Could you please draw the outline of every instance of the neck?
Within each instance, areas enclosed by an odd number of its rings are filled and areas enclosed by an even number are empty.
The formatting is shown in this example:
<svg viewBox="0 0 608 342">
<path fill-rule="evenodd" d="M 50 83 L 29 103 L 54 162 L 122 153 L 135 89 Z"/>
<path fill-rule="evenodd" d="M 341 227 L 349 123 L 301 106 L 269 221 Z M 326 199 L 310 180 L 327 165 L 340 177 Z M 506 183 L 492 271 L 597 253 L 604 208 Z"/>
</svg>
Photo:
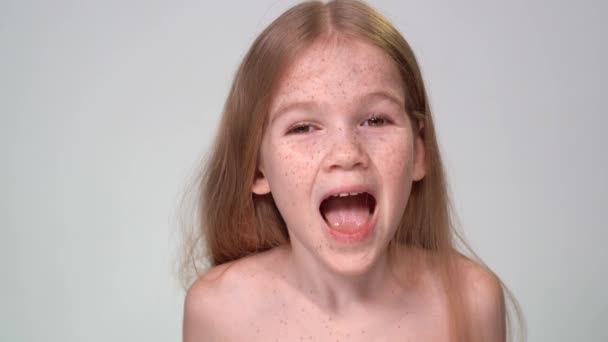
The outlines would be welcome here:
<svg viewBox="0 0 608 342">
<path fill-rule="evenodd" d="M 293 242 L 289 248 L 289 260 L 291 277 L 299 290 L 314 303 L 329 314 L 341 316 L 355 306 L 363 306 L 368 307 L 388 302 L 393 298 L 400 287 L 397 282 L 392 271 L 386 251 L 364 269 L 356 273 L 341 273 L 332 269 L 321 260 L 318 256 L 313 254 L 302 246 Z"/>
</svg>

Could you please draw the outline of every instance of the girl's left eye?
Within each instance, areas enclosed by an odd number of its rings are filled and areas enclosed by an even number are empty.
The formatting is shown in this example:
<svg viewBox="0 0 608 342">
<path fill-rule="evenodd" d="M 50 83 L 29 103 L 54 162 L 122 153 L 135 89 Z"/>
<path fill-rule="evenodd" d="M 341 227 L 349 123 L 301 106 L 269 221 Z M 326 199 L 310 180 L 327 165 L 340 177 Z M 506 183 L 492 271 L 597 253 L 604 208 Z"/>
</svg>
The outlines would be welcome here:
<svg viewBox="0 0 608 342">
<path fill-rule="evenodd" d="M 391 122 L 390 121 L 387 117 L 386 117 L 382 115 L 374 115 L 368 119 L 363 122 L 364 127 L 367 123 L 367 126 L 383 126 Z"/>
<path fill-rule="evenodd" d="M 312 132 L 314 129 L 314 127 L 312 125 L 308 124 L 299 124 L 290 128 L 287 132 L 287 134 L 303 134 Z"/>
</svg>

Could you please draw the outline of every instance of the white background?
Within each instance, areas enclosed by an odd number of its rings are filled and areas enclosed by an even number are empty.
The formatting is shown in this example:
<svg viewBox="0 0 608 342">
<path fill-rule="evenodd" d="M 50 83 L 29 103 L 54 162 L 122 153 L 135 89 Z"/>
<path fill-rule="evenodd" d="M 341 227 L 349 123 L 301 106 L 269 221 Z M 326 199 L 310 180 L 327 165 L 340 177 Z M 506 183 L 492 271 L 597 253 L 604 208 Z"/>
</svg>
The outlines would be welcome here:
<svg viewBox="0 0 608 342">
<path fill-rule="evenodd" d="M 0 178 L 0 341 L 180 341 L 183 295 L 173 274 L 178 199 L 197 162 L 210 145 L 234 71 L 256 34 L 294 1 L 5 1 L 0 1 Z M 411 1 L 371 1 L 397 25 L 417 54 L 426 80 L 457 212 L 472 246 L 512 289 L 526 312 L 530 341 L 608 341 L 608 267 L 606 211 L 608 163 L 605 100 L 608 55 L 606 14 L 608 5 L 601 1 Z"/>
</svg>

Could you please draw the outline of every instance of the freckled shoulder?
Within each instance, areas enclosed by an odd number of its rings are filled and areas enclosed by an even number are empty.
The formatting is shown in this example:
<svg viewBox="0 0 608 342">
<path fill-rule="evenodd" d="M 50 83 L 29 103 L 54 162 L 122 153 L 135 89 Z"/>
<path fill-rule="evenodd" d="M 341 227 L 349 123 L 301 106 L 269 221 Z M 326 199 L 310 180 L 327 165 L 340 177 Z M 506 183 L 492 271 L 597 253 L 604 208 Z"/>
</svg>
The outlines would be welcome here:
<svg viewBox="0 0 608 342">
<path fill-rule="evenodd" d="M 462 256 L 458 258 L 457 266 L 463 283 L 464 297 L 466 308 L 470 315 L 472 327 L 476 341 L 506 341 L 506 327 L 504 295 L 500 280 L 490 269 L 466 257 Z"/>
<path fill-rule="evenodd" d="M 227 314 L 226 297 L 233 286 L 232 284 L 234 276 L 230 270 L 237 263 L 231 262 L 211 268 L 203 274 L 202 274 L 190 288 L 187 293 L 184 305 L 183 330 L 183 342 L 208 340 L 212 341 L 222 339 L 222 332 L 223 318 Z"/>
<path fill-rule="evenodd" d="M 268 251 L 216 266 L 203 273 L 190 288 L 187 293 L 184 305 L 183 336 L 185 341 L 216 340 L 226 340 L 228 332 L 234 329 L 239 322 L 249 321 L 260 304 L 255 300 L 262 297 L 260 291 L 271 277 L 269 270 L 272 269 L 272 263 L 277 257 L 278 251 Z"/>
</svg>

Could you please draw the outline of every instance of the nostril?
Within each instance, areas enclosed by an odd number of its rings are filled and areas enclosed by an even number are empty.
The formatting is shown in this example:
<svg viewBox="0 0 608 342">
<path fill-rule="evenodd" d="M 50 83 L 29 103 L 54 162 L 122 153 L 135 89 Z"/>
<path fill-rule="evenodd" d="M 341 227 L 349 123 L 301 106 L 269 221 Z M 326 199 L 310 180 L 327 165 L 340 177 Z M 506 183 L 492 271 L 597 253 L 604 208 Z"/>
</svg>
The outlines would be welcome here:
<svg viewBox="0 0 608 342">
<path fill-rule="evenodd" d="M 336 144 L 329 154 L 328 153 L 326 164 L 328 169 L 343 169 L 366 168 L 369 162 L 368 156 L 363 148 L 357 144 L 347 143 Z"/>
</svg>

